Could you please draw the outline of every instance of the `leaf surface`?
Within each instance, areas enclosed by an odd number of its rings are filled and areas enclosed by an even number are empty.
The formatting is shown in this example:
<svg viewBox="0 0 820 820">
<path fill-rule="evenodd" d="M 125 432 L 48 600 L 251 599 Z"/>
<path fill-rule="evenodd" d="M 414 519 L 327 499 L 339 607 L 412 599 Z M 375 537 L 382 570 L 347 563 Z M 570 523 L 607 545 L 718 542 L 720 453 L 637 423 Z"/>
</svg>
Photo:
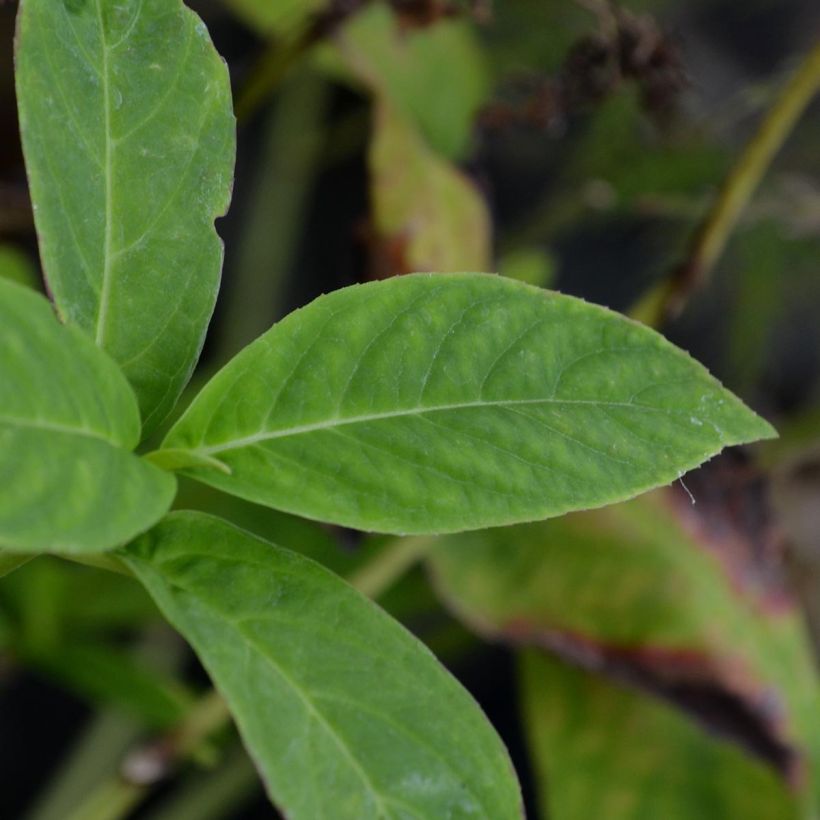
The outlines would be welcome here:
<svg viewBox="0 0 820 820">
<path fill-rule="evenodd" d="M 453 165 L 426 145 L 410 124 L 385 100 L 375 105 L 373 134 L 368 157 L 371 179 L 370 186 L 376 244 L 376 275 L 381 278 L 418 271 L 451 272 L 488 269 L 491 263 L 490 242 L 491 226 L 487 208 L 475 185 Z"/>
<path fill-rule="evenodd" d="M 196 363 L 217 294 L 223 249 L 212 222 L 227 209 L 231 186 L 235 137 L 228 75 L 200 19 L 177 0 L 23 0 L 19 11 L 16 74 L 21 129 L 43 265 L 52 295 L 63 319 L 83 329 L 120 364 L 137 393 L 145 429 L 150 431 L 171 409 Z"/>
<path fill-rule="evenodd" d="M 816 800 L 820 755 L 820 719 L 817 678 L 800 611 L 776 579 L 777 566 L 757 563 L 743 551 L 755 552 L 732 525 L 729 512 L 711 521 L 700 511 L 708 507 L 707 493 L 694 508 L 686 496 L 669 489 L 602 510 L 578 513 L 557 520 L 446 537 L 429 560 L 438 593 L 460 619 L 485 638 L 549 649 L 574 662 L 648 690 L 695 714 L 713 730 L 741 743 L 799 786 L 800 795 L 807 803 Z M 741 508 L 721 495 L 719 510 Z"/>
<path fill-rule="evenodd" d="M 190 475 L 246 499 L 305 516 L 368 530 L 404 533 L 446 532 L 538 519 L 619 500 L 674 479 L 728 445 L 772 435 L 772 429 L 720 385 L 704 368 L 652 331 L 601 308 L 496 276 L 477 274 L 410 275 L 333 292 L 287 317 L 236 357 L 204 389 L 169 434 L 164 445 L 222 461 L 231 472 L 208 468 L 186 470 Z"/>
<path fill-rule="evenodd" d="M 269 0 L 225 0 L 226 4 L 233 10 L 236 15 L 260 33 L 269 36 L 273 35 L 281 37 L 290 35 L 303 29 L 313 16 L 327 10 L 329 0 L 277 0 L 273 3 Z"/>
<path fill-rule="evenodd" d="M 16 552 L 92 552 L 120 545 L 155 523 L 169 508 L 175 491 L 175 478 L 129 453 L 138 442 L 140 426 L 137 405 L 132 390 L 115 364 L 76 328 L 60 326 L 45 298 L 15 283 L 0 279 L 0 489 L 0 547 Z"/>
<path fill-rule="evenodd" d="M 27 555 L 21 555 L 5 552 L 0 552 L 0 578 L 10 574 L 31 560 L 31 556 Z"/>
<path fill-rule="evenodd" d="M 518 788 L 506 751 L 475 703 L 421 644 L 376 606 L 316 563 L 263 541 L 216 518 L 194 513 L 173 513 L 123 553 L 126 561 L 148 588 L 167 617 L 191 643 L 226 699 L 272 798 L 290 818 L 335 818 L 474 817 L 513 818 L 522 816 Z"/>
<path fill-rule="evenodd" d="M 462 156 L 468 146 L 475 114 L 486 98 L 489 86 L 485 60 L 472 28 L 461 20 L 441 20 L 426 28 L 414 29 L 404 26 L 398 16 L 384 4 L 372 4 L 350 18 L 335 38 L 319 55 L 325 64 L 392 105 L 410 123 L 416 127 L 431 148 L 449 158 Z"/>
<path fill-rule="evenodd" d="M 557 820 L 586 820 L 593 816 L 615 820 L 735 818 L 750 820 L 796 820 L 800 815 L 795 798 L 773 772 L 738 749 L 704 731 L 667 706 L 593 674 L 569 666 L 531 650 L 523 655 L 521 669 L 524 721 L 529 738 L 537 791 L 544 816 Z"/>
</svg>

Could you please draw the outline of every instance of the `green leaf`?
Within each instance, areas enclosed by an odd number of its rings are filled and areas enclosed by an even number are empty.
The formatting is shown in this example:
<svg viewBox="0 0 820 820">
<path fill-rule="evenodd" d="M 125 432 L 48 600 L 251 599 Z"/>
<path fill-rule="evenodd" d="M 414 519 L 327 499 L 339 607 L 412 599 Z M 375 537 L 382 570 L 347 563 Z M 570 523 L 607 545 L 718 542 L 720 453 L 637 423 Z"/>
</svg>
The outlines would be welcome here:
<svg viewBox="0 0 820 820">
<path fill-rule="evenodd" d="M 461 20 L 444 20 L 423 29 L 409 30 L 403 26 L 395 14 L 383 4 L 373 4 L 351 18 L 328 46 L 319 55 L 325 66 L 341 73 L 391 105 L 409 122 L 415 125 L 434 150 L 450 158 L 463 155 L 468 146 L 475 114 L 487 95 L 488 83 L 484 57 L 472 28 Z"/>
<path fill-rule="evenodd" d="M 517 783 L 504 748 L 475 703 L 422 645 L 377 607 L 316 563 L 259 539 L 211 516 L 175 512 L 124 552 L 124 558 L 148 588 L 167 617 L 191 643 L 226 699 L 272 798 L 288 817 L 305 820 L 425 817 L 521 817 Z"/>
<path fill-rule="evenodd" d="M 696 362 L 652 331 L 607 310 L 497 276 L 477 274 L 411 275 L 333 292 L 287 317 L 230 362 L 203 390 L 168 435 L 164 446 L 216 458 L 231 470 L 191 469 L 188 474 L 230 493 L 289 512 L 358 528 L 403 533 L 447 532 L 537 519 L 620 500 L 674 479 L 726 446 L 773 435 L 772 429 L 727 391 Z"/>
<path fill-rule="evenodd" d="M 769 769 L 729 744 L 710 735 L 667 706 L 601 678 L 532 651 L 524 654 L 521 669 L 524 720 L 532 753 L 535 780 L 543 814 L 555 820 L 587 820 L 594 817 L 609 820 L 701 820 L 705 818 L 743 818 L 747 820 L 796 820 L 800 816 L 795 798 Z"/>
<path fill-rule="evenodd" d="M 799 783 L 802 797 L 809 802 L 820 778 L 820 719 L 817 678 L 799 607 L 772 578 L 777 569 L 756 565 L 743 551 L 753 549 L 726 519 L 698 515 L 706 500 L 694 507 L 683 494 L 666 489 L 620 505 L 535 524 L 448 536 L 428 560 L 438 592 L 461 621 L 486 638 L 551 649 L 589 667 L 646 686 L 693 713 L 705 701 L 703 719 L 716 729 L 749 746 Z M 709 707 L 709 693 L 720 702 L 734 705 L 744 719 L 722 723 Z"/>
<path fill-rule="evenodd" d="M 200 19 L 177 0 L 23 0 L 19 11 L 16 74 L 21 130 L 44 270 L 61 317 L 86 331 L 120 364 L 137 393 L 145 429 L 153 429 L 172 408 L 196 363 L 217 293 L 223 249 L 212 222 L 226 210 L 230 197 L 235 135 L 228 75 Z"/>
<path fill-rule="evenodd" d="M 32 556 L 28 555 L 22 555 L 6 552 L 0 552 L 0 578 L 1 578 L 13 572 L 31 560 Z"/>
<path fill-rule="evenodd" d="M 235 14 L 261 34 L 281 36 L 288 35 L 303 28 L 313 16 L 327 9 L 328 0 L 269 0 L 225 0 L 226 4 L 233 10 Z"/>
<path fill-rule="evenodd" d="M 490 242 L 491 226 L 487 208 L 475 185 L 453 165 L 428 147 L 415 131 L 389 103 L 381 102 L 376 105 L 374 117 L 374 132 L 369 151 L 370 183 L 374 226 L 377 242 L 376 273 L 380 278 L 415 271 L 458 271 L 487 269 L 491 264 Z"/>
<path fill-rule="evenodd" d="M 169 509 L 176 487 L 175 478 L 129 453 L 139 440 L 139 414 L 133 392 L 115 364 L 75 327 L 61 327 L 44 297 L 9 281 L 0 280 L 0 484 L 0 548 L 18 552 L 92 552 L 121 545 L 156 522 Z"/>
<path fill-rule="evenodd" d="M 11 245 L 0 245 L 0 277 L 10 280 L 27 287 L 36 287 L 36 276 L 29 258 L 19 249 Z"/>
</svg>

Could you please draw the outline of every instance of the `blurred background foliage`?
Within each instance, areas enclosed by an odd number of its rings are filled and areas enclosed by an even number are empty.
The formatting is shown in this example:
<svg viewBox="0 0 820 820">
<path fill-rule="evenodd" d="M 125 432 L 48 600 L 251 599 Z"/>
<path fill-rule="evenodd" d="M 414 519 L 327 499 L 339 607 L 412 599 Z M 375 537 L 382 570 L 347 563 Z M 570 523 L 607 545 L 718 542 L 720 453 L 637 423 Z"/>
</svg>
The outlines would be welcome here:
<svg viewBox="0 0 820 820">
<path fill-rule="evenodd" d="M 820 713 L 816 675 L 820 616 L 820 107 L 815 101 L 785 136 L 713 266 L 694 266 L 692 255 L 719 190 L 802 61 L 820 49 L 820 7 L 815 0 L 349 0 L 192 0 L 230 66 L 237 105 L 240 148 L 233 208 L 219 226 L 227 245 L 222 294 L 195 385 L 283 315 L 323 292 L 356 282 L 422 270 L 487 270 L 577 295 L 653 322 L 779 427 L 779 441 L 721 456 L 677 485 L 622 505 L 549 522 L 405 544 L 304 522 L 194 485 L 183 485 L 179 506 L 207 510 L 324 563 L 367 590 L 432 648 L 479 700 L 511 749 L 530 816 L 569 820 L 688 820 L 731 817 L 804 820 L 820 813 Z M 99 570 L 39 557 L 0 580 L 0 816 L 54 820 L 135 816 L 170 820 L 271 817 L 247 758 L 206 693 L 203 673 L 136 583 Z M 0 4 L 0 274 L 42 288 L 15 117 L 12 51 L 14 1 Z M 660 312 L 655 296 L 675 295 Z"/>
</svg>

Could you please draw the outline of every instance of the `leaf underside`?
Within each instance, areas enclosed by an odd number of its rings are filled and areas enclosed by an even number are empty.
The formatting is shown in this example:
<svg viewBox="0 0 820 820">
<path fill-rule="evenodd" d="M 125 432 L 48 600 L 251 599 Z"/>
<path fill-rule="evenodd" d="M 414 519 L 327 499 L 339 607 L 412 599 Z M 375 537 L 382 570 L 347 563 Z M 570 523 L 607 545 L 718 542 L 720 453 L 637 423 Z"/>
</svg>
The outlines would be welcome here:
<svg viewBox="0 0 820 820">
<path fill-rule="evenodd" d="M 288 817 L 298 820 L 430 817 L 470 817 L 521 818 L 519 789 L 506 751 L 475 703 L 424 647 L 379 608 L 316 563 L 243 532 L 224 521 L 200 513 L 173 513 L 122 554 L 174 626 L 188 639 L 226 699 L 271 796 Z"/>
<path fill-rule="evenodd" d="M 217 294 L 223 249 L 213 226 L 214 219 L 225 212 L 230 197 L 235 137 L 228 74 L 199 18 L 177 0 L 22 0 L 18 21 L 16 77 L 21 129 L 43 267 L 59 313 L 67 322 L 83 329 L 120 364 L 137 393 L 145 430 L 153 429 L 172 407 L 196 363 Z"/>
<path fill-rule="evenodd" d="M 189 469 L 188 474 L 238 496 L 297 514 L 368 530 L 401 533 L 446 532 L 534 520 L 621 500 L 676 478 L 727 446 L 773 435 L 772 428 L 723 388 L 702 366 L 654 332 L 605 309 L 496 276 L 479 274 L 411 275 L 336 291 L 289 316 L 241 353 L 208 384 L 171 431 L 163 445 L 217 460 L 231 470 Z"/>
</svg>

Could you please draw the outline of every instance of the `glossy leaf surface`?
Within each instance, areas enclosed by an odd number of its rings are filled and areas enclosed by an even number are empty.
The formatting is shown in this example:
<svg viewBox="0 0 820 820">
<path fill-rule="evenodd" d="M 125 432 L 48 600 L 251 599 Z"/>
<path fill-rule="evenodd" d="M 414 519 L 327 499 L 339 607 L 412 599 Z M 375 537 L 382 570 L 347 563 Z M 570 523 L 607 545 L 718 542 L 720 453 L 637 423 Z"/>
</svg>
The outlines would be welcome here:
<svg viewBox="0 0 820 820">
<path fill-rule="evenodd" d="M 0 279 L 0 517 L 0 547 L 17 552 L 47 551 L 64 552 L 96 551 L 120 545 L 155 523 L 169 507 L 175 490 L 175 478 L 129 453 L 139 438 L 139 416 L 134 394 L 115 364 L 76 328 L 60 326 L 48 302 L 40 295 L 14 283 Z"/>
<path fill-rule="evenodd" d="M 137 393 L 145 429 L 152 429 L 171 409 L 196 363 L 216 297 L 222 261 L 222 246 L 213 226 L 214 219 L 225 212 L 229 201 L 234 153 L 234 123 L 227 71 L 199 18 L 177 0 L 24 0 L 19 11 L 16 74 L 20 122 L 43 265 L 58 311 L 67 322 L 83 329 L 120 364 Z"/>
<path fill-rule="evenodd" d="M 577 669 L 532 651 L 525 654 L 521 668 L 523 721 L 528 733 L 538 794 L 544 815 L 554 820 L 587 820 L 592 817 L 610 820 L 646 820 L 653 817 L 668 820 L 696 820 L 733 817 L 751 820 L 796 820 L 800 816 L 796 800 L 786 785 L 770 770 L 735 747 L 708 733 L 668 706 L 588 672 Z"/>
<path fill-rule="evenodd" d="M 368 600 L 316 563 L 263 541 L 216 518 L 194 513 L 174 513 L 124 552 L 125 559 L 153 595 L 163 612 L 191 643 L 227 701 L 272 797 L 289 818 L 316 820 L 320 818 L 491 817 L 521 817 L 519 790 L 505 749 L 474 702 L 419 642 Z"/>
<path fill-rule="evenodd" d="M 239 496 L 301 515 L 368 530 L 404 533 L 453 531 L 537 519 L 616 501 L 670 481 L 728 445 L 771 435 L 772 429 L 723 388 L 700 365 L 652 331 L 601 308 L 490 274 L 411 275 L 334 292 L 287 317 L 236 357 L 204 389 L 169 434 L 164 445 L 222 461 L 231 473 L 213 468 L 187 470 L 192 476 Z"/>
</svg>

